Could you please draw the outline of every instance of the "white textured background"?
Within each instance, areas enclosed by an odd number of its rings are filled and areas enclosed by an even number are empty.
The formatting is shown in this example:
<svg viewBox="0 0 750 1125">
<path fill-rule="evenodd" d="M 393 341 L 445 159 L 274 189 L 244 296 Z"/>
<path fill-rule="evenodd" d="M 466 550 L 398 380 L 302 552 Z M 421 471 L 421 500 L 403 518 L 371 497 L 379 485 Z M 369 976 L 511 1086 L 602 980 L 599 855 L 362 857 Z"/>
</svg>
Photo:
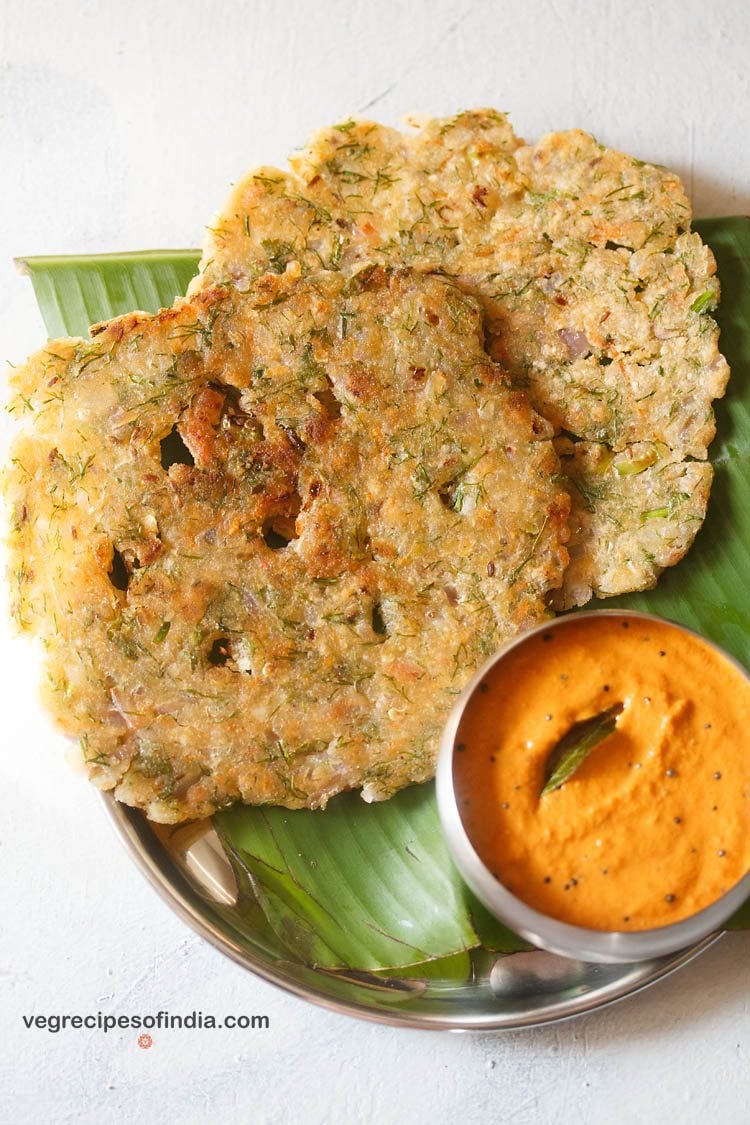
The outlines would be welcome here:
<svg viewBox="0 0 750 1125">
<path fill-rule="evenodd" d="M 121 4 L 0 0 L 0 357 L 19 361 L 44 338 L 28 282 L 12 273 L 13 254 L 195 245 L 230 181 L 253 163 L 280 161 L 311 129 L 360 111 L 394 124 L 408 111 L 446 114 L 487 103 L 510 112 L 517 131 L 530 140 L 548 129 L 582 126 L 612 144 L 681 171 L 700 215 L 750 212 L 750 8 L 745 0 L 588 0 L 434 0 L 430 3 L 267 0 L 252 3 L 134 0 Z M 0 705 L 4 719 L 0 758 L 0 1123 L 88 1122 L 276 1123 L 576 1123 L 742 1123 L 750 1121 L 750 935 L 733 936 L 666 982 L 613 1008 L 549 1029 L 484 1037 L 391 1030 L 322 1012 L 255 979 L 194 937 L 160 902 L 120 849 L 87 785 L 67 770 L 61 742 L 37 713 L 28 647 L 9 638 L 4 623 L 0 639 Z M 138 1050 L 134 1033 L 25 1031 L 21 1013 L 149 1012 L 160 1009 L 268 1014 L 271 1030 L 155 1033 L 151 1051 Z"/>
</svg>

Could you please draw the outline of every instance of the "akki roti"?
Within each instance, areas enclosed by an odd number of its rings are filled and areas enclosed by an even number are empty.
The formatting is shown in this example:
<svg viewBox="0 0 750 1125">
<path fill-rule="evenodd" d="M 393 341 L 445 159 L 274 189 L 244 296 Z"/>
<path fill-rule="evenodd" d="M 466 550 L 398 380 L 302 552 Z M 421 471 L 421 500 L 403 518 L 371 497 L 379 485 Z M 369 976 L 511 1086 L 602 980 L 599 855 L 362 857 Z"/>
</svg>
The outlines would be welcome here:
<svg viewBox="0 0 750 1125">
<path fill-rule="evenodd" d="M 554 605 L 564 608 L 653 586 L 661 570 L 684 557 L 704 517 L 712 472 L 705 457 L 715 430 L 711 401 L 723 394 L 730 371 L 718 348 L 718 328 L 710 315 L 719 293 L 713 254 L 690 228 L 691 208 L 677 175 L 602 145 L 580 130 L 549 134 L 530 146 L 515 136 L 506 116 L 488 108 L 422 122 L 408 133 L 354 118 L 317 133 L 285 170 L 262 167 L 240 180 L 209 229 L 200 273 L 191 290 L 219 283 L 241 287 L 258 274 L 299 262 L 304 272 L 325 267 L 351 273 L 369 261 L 446 274 L 483 304 L 488 349 L 556 430 L 572 505 L 570 563 Z"/>
<path fill-rule="evenodd" d="M 340 273 L 262 275 L 245 289 L 208 289 L 155 315 L 131 314 L 97 327 L 89 340 L 54 340 L 14 374 L 15 407 L 32 422 L 17 442 L 6 488 L 13 511 L 14 614 L 42 636 L 47 652 L 46 700 L 62 729 L 79 740 L 90 778 L 158 822 L 204 817 L 236 801 L 318 807 L 341 790 L 359 788 L 372 801 L 432 776 L 441 725 L 468 676 L 505 639 L 545 618 L 547 595 L 563 581 L 568 507 L 549 427 L 483 350 L 479 304 L 444 277 L 374 266 L 349 279 Z"/>
<path fill-rule="evenodd" d="M 524 144 L 500 112 L 484 109 L 421 122 L 406 133 L 364 120 L 348 120 L 319 132 L 285 169 L 257 168 L 240 180 L 209 229 L 199 272 L 185 297 L 155 314 L 135 312 L 93 327 L 88 338 L 53 340 L 12 373 L 13 409 L 21 427 L 3 483 L 9 510 L 13 616 L 46 646 L 45 700 L 61 729 L 78 741 L 90 779 L 158 822 L 205 817 L 236 802 L 317 808 L 345 789 L 377 801 L 433 775 L 440 731 L 453 703 L 477 669 L 502 643 L 564 608 L 650 586 L 688 551 L 705 515 L 713 473 L 706 454 L 715 430 L 712 401 L 724 393 L 729 373 L 711 313 L 720 295 L 713 255 L 690 225 L 690 205 L 676 175 L 599 144 L 578 129 Z"/>
</svg>

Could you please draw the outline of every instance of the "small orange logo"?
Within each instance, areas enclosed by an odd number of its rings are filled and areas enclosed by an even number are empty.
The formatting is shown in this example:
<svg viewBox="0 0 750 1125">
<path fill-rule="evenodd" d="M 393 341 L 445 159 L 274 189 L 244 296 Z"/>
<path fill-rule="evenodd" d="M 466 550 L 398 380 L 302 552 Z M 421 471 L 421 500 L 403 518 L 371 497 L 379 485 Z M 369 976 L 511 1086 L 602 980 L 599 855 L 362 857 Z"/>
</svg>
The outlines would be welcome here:
<svg viewBox="0 0 750 1125">
<path fill-rule="evenodd" d="M 148 1034 L 141 1034 L 138 1038 L 137 1042 L 139 1047 L 145 1050 L 150 1048 L 153 1042 L 152 1037 Z"/>
</svg>

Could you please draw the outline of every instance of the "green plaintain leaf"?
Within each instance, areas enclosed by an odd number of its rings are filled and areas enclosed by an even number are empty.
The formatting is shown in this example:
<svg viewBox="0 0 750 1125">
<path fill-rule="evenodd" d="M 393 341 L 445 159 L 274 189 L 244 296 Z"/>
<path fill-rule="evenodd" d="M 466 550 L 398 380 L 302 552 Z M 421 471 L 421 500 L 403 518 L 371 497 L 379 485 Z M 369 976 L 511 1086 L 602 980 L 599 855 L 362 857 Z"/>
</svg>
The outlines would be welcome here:
<svg viewBox="0 0 750 1125">
<path fill-rule="evenodd" d="M 383 979 L 418 977 L 421 980 L 439 981 L 443 984 L 447 982 L 461 983 L 470 980 L 472 973 L 472 954 L 468 952 L 461 952 L 447 957 L 439 958 L 409 966 L 404 966 L 375 971 L 375 975 Z"/>
<path fill-rule="evenodd" d="M 355 794 L 344 794 L 331 802 L 325 812 L 276 808 L 249 809 L 239 808 L 214 816 L 214 824 L 229 855 L 249 874 L 254 894 L 278 936 L 301 960 L 327 968 L 352 967 L 371 970 L 412 964 L 470 949 L 480 943 L 472 923 L 463 885 L 451 862 L 436 813 L 433 786 L 411 787 L 389 802 L 368 806 Z"/>
<path fill-rule="evenodd" d="M 623 710 L 622 703 L 617 703 L 609 708 L 593 716 L 575 723 L 570 729 L 556 744 L 550 753 L 545 766 L 544 783 L 540 796 L 548 794 L 559 788 L 570 779 L 595 748 L 608 738 L 615 730 L 618 716 Z"/>
<path fill-rule="evenodd" d="M 241 887 L 241 912 L 222 907 L 235 929 L 268 935 L 269 950 L 281 934 L 287 948 L 303 959 L 325 965 L 419 977 L 435 973 L 462 980 L 469 971 L 466 951 L 480 942 L 488 949 L 509 953 L 529 947 L 488 914 L 461 884 L 448 858 L 437 815 L 432 785 L 403 791 L 386 803 L 370 806 L 350 794 L 332 801 L 325 813 L 238 808 L 215 818 Z M 707 519 L 685 561 L 664 573 L 655 590 L 601 603 L 656 613 L 699 630 L 750 666 L 750 592 L 747 581 L 747 560 L 750 555 L 750 219 L 730 218 L 698 221 L 694 225 L 715 252 L 723 295 L 716 316 L 722 329 L 721 346 L 733 370 L 727 397 L 717 405 L 718 435 L 711 449 L 715 478 Z M 49 335 L 85 334 L 89 324 L 135 309 L 154 311 L 184 291 L 197 268 L 199 252 L 187 250 L 82 257 L 30 258 L 20 263 L 30 275 Z M 750 903 L 729 924 L 734 928 L 750 928 Z"/>
<path fill-rule="evenodd" d="M 534 947 L 521 938 L 496 918 L 467 890 L 467 899 L 472 923 L 478 934 L 482 948 L 497 953 L 507 954 L 529 950 Z"/>
<path fill-rule="evenodd" d="M 89 325 L 135 310 L 155 312 L 160 308 L 171 306 L 175 297 L 183 295 L 197 268 L 200 255 L 196 250 L 165 250 L 83 256 L 30 257 L 17 259 L 18 267 L 30 276 L 46 328 L 50 336 L 87 336 Z"/>
<path fill-rule="evenodd" d="M 731 930 L 750 929 L 750 899 L 748 899 L 729 921 L 726 925 L 726 928 Z"/>
</svg>

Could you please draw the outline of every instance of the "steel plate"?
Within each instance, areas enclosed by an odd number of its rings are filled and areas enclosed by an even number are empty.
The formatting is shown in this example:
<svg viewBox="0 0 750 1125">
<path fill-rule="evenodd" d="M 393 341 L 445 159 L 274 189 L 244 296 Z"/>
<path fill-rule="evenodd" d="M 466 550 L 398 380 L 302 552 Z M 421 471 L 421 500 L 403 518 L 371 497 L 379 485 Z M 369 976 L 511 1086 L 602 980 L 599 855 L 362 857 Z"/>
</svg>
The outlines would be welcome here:
<svg viewBox="0 0 750 1125">
<path fill-rule="evenodd" d="M 539 950 L 507 955 L 473 954 L 471 979 L 460 981 L 415 976 L 387 978 L 366 973 L 314 969 L 293 958 L 280 943 L 273 948 L 265 935 L 254 935 L 236 908 L 236 888 L 233 874 L 210 821 L 177 826 L 156 825 L 106 793 L 101 795 L 106 812 L 129 853 L 160 895 L 185 922 L 227 956 L 264 979 L 297 996 L 337 1012 L 386 1024 L 424 1029 L 485 1031 L 531 1027 L 591 1012 L 645 988 L 693 959 L 723 935 L 716 934 L 675 955 L 629 964 L 595 964 L 567 959 Z"/>
</svg>

